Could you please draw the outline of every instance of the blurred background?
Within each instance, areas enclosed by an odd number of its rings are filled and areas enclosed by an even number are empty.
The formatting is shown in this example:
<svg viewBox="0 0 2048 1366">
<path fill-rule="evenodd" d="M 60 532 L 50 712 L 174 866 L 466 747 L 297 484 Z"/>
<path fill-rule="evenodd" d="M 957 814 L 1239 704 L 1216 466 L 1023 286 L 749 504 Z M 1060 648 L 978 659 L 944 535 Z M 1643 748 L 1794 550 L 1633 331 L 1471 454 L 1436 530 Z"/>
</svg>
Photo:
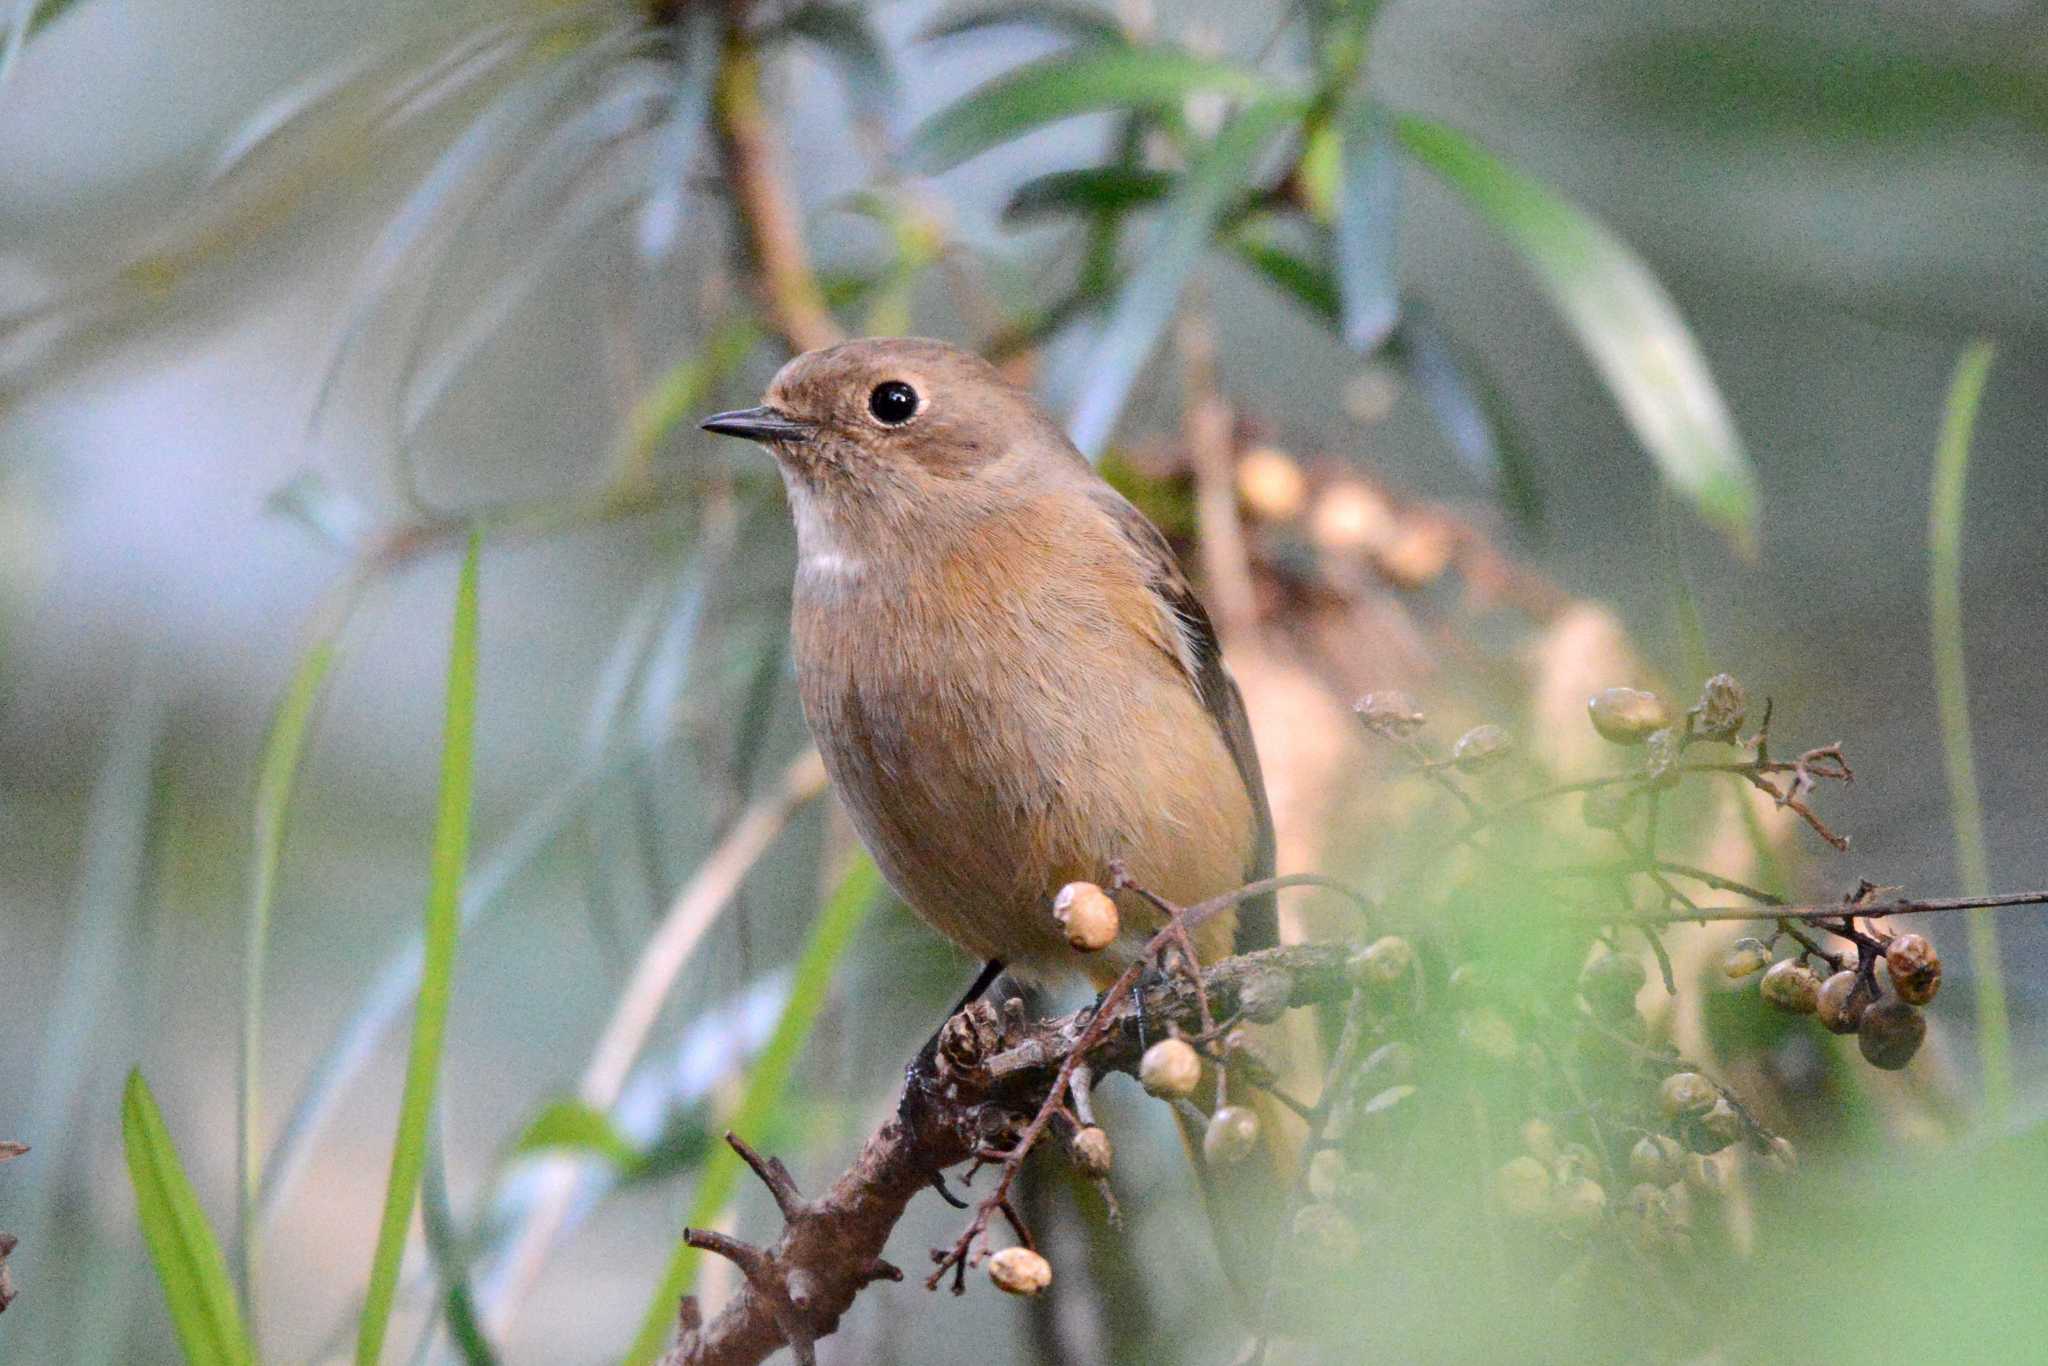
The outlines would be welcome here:
<svg viewBox="0 0 2048 1366">
<path fill-rule="evenodd" d="M 792 538 L 765 458 L 696 432 L 694 416 L 753 401 L 792 339 L 757 298 L 733 181 L 705 113 L 727 17 L 678 5 L 150 3 L 26 0 L 0 86 L 0 831 L 0 1134 L 34 1146 L 0 1171 L 0 1227 L 21 1237 L 0 1360 L 175 1360 L 120 1159 L 120 1079 L 141 1063 L 224 1243 L 235 1244 L 237 1059 L 264 733 L 308 646 L 337 645 L 286 817 L 270 914 L 257 1114 L 261 1150 L 290 1140 L 257 1260 L 259 1332 L 272 1360 L 343 1353 L 372 1246 L 404 1054 L 403 960 L 424 895 L 459 527 L 485 517 L 476 833 L 442 1107 L 446 1193 L 506 1361 L 616 1360 L 692 1202 L 693 1173 L 772 1025 L 844 836 L 790 765 L 804 742 L 782 643 Z M 1404 161 L 1382 193 L 1402 326 L 1370 355 L 1227 249 L 1193 271 L 1242 447 L 1288 451 L 1322 489 L 1358 477 L 1399 506 L 1439 509 L 1556 594 L 1608 605 L 1651 672 L 1689 687 L 1701 661 L 1769 694 L 1799 742 L 1847 744 L 1858 780 L 1830 809 L 1856 848 L 1811 874 L 1824 893 L 1864 876 L 1933 895 L 1958 889 L 1928 625 L 1927 506 L 1943 398 L 1965 342 L 1997 342 L 1969 469 L 1963 603 L 1990 879 L 2002 889 L 2047 883 L 2048 698 L 2035 677 L 2047 647 L 2048 7 L 2008 1 L 1831 6 L 1442 0 L 1384 7 L 1360 79 L 1375 102 L 1455 127 L 1600 220 L 1650 268 L 1685 318 L 1754 471 L 1754 554 L 1675 490 L 1519 250 L 1454 183 Z M 1110 452 L 1140 481 L 1172 467 L 1190 383 L 1148 335 L 1127 397 L 1090 395 L 1105 338 L 1129 340 L 1116 288 L 1162 247 L 1148 202 L 1122 212 L 1122 261 L 1067 318 L 1043 315 L 1076 281 L 1092 227 L 1004 210 L 1034 176 L 1103 162 L 1121 116 L 1088 112 L 948 164 L 916 130 L 994 77 L 1089 40 L 1072 14 L 927 36 L 956 6 L 754 6 L 760 90 L 804 244 L 844 327 L 999 345 L 1063 413 L 1110 402 Z M 840 969 L 775 1136 L 808 1188 L 837 1172 L 970 966 L 896 907 L 879 908 Z M 676 974 L 613 1118 L 659 1160 L 629 1176 L 596 1158 L 509 1156 L 547 1102 L 575 1094 L 644 942 L 744 811 L 794 789 L 788 821 Z M 825 1348 L 828 1360 L 952 1360 L 968 1334 L 990 1361 L 1104 1347 L 1102 1322 L 1051 1324 L 988 1292 L 933 1299 L 915 1284 L 878 1288 Z M 1289 6 L 1163 1 L 1102 20 L 1307 86 L 1311 21 Z M 2022 1109 L 2039 1112 L 2046 930 L 2022 916 L 2005 925 Z M 1120 1159 L 1142 1247 L 1187 1236 L 1171 1142 Z M 1428 687 L 1458 656 L 1431 637 L 1432 670 L 1357 650 L 1345 684 Z M 897 1236 L 899 1259 L 950 1236 L 952 1214 L 925 1200 Z M 393 1350 L 442 1351 L 412 1293 Z M 1249 685 L 1262 748 L 1286 747 L 1291 723 Z M 1968 997 L 1936 1007 L 1937 1029 L 1968 1058 Z M 1171 1321 L 1214 1277 L 1162 1287 L 1149 1312 Z M 1374 583 L 1427 618 L 1441 581 Z M 766 1202 L 742 1190 L 737 1226 L 761 1229 Z"/>
</svg>

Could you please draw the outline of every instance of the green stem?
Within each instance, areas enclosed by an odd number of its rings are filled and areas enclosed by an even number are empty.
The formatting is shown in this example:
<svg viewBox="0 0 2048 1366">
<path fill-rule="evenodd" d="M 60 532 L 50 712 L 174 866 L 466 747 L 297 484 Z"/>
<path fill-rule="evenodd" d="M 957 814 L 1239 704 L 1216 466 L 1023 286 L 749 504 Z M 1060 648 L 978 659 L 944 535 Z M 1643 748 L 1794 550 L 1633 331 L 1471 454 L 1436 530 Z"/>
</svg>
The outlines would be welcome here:
<svg viewBox="0 0 2048 1366">
<path fill-rule="evenodd" d="M 446 718 L 426 909 L 422 975 L 382 1217 L 356 1344 L 356 1366 L 374 1366 L 381 1358 L 425 1161 L 429 1125 L 434 1109 L 452 987 L 462 881 L 468 858 L 478 652 L 478 582 L 481 533 L 470 532 L 459 581 L 447 679 Z"/>
<path fill-rule="evenodd" d="M 261 1046 L 266 961 L 286 831 L 286 822 L 312 723 L 338 650 L 338 638 L 352 615 L 366 579 L 352 572 L 320 609 L 310 640 L 273 715 L 257 779 L 253 814 L 243 964 L 243 1008 L 238 1106 L 239 1164 L 237 1274 L 244 1315 L 254 1336 L 260 1235 L 259 1195 L 262 1150 L 259 1133 Z"/>
<path fill-rule="evenodd" d="M 1933 654 L 1958 868 L 1965 895 L 1986 895 L 1989 881 L 1980 790 L 1975 769 L 1966 680 L 1961 589 L 1961 551 L 1967 471 L 1974 423 L 1995 348 L 1987 341 L 1976 341 L 1962 352 L 1949 390 L 1936 457 L 1929 521 L 1930 601 Z M 1972 912 L 1969 941 L 1974 972 L 1978 1043 L 1982 1063 L 1985 1121 L 1995 1127 L 2009 1114 L 2013 1093 L 2009 1018 L 1996 919 L 1990 910 Z"/>
</svg>

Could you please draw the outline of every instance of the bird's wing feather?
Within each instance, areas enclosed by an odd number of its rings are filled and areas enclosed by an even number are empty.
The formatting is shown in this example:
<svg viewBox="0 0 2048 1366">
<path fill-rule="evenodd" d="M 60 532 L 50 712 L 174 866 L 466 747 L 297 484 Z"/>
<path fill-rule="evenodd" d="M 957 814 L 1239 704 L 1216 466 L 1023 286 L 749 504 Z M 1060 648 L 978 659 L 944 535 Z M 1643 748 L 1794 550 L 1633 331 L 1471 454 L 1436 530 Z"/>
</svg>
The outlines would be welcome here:
<svg viewBox="0 0 2048 1366">
<path fill-rule="evenodd" d="M 1275 858 L 1275 833 L 1260 766 L 1243 698 L 1223 664 L 1220 642 L 1205 608 L 1195 595 L 1174 552 L 1159 529 L 1122 495 L 1103 483 L 1093 495 L 1143 565 L 1148 588 L 1158 600 L 1177 644 L 1176 658 L 1225 742 L 1253 807 L 1257 831 L 1252 857 L 1245 871 L 1247 881 L 1272 877 Z M 1240 953 L 1277 944 L 1277 918 L 1272 894 L 1246 900 L 1238 909 L 1234 948 Z"/>
</svg>

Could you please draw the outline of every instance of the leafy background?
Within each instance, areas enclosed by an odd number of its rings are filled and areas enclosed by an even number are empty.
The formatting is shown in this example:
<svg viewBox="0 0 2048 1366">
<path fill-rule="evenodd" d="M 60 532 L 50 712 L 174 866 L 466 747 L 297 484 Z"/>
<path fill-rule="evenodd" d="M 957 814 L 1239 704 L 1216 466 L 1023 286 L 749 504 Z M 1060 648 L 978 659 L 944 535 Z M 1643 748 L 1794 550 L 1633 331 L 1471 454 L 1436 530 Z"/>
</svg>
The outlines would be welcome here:
<svg viewBox="0 0 2048 1366">
<path fill-rule="evenodd" d="M 417 928 L 427 884 L 461 513 L 499 509 L 483 554 L 470 904 L 482 918 L 462 942 L 425 1215 L 464 1251 L 488 1193 L 531 1199 L 536 1170 L 509 1164 L 520 1133 L 595 1151 L 622 1186 L 579 1221 L 509 1317 L 488 1255 L 473 1290 L 509 1360 L 612 1360 L 641 1318 L 682 1216 L 704 1195 L 709 1116 L 733 1113 L 826 891 L 821 813 L 805 806 L 687 965 L 612 1126 L 564 1105 L 651 925 L 753 795 L 776 790 L 801 735 L 779 647 L 790 538 L 766 470 L 677 419 L 751 398 L 778 359 L 730 277 L 730 219 L 700 138 L 711 23 L 686 16 L 667 47 L 633 7 L 164 4 L 14 2 L 0 110 L 0 946 L 4 1126 L 35 1149 L 0 1172 L 0 1226 L 23 1237 L 0 1356 L 25 1362 L 169 1359 L 172 1329 L 147 1272 L 122 1150 L 123 1078 L 138 1061 L 233 1264 L 242 954 L 252 905 L 269 905 L 258 1118 L 266 1148 L 304 1091 L 331 1103 L 262 1240 L 255 1325 L 270 1360 L 346 1351 L 373 1246 L 405 1061 L 404 1008 L 345 1085 L 318 1069 Z M 1687 319 L 1754 462 L 1754 557 L 1682 510 L 1519 252 L 1448 178 L 1396 164 L 1392 247 L 1377 269 L 1510 418 L 1490 438 L 1523 463 L 1486 468 L 1439 420 L 1411 331 L 1393 369 L 1344 345 L 1374 327 L 1370 308 L 1317 317 L 1226 251 L 1203 258 L 1227 391 L 1295 449 L 1336 452 L 1415 492 L 1497 509 L 1517 548 L 1579 593 L 1614 602 L 1653 658 L 1682 673 L 1668 540 L 1696 597 L 1712 657 L 1853 746 L 1857 872 L 1935 892 L 1957 884 L 1926 616 L 1925 525 L 1936 428 L 1957 350 L 1974 335 L 1999 339 L 1969 469 L 1964 620 L 1990 876 L 2002 887 L 2048 882 L 2042 847 L 2042 488 L 2048 16 L 2035 6 L 1790 7 L 1469 3 L 1390 5 L 1371 28 L 1364 87 L 1387 108 L 1443 121 L 1596 215 L 1651 266 Z M 927 41 L 938 7 L 904 2 L 871 9 L 872 51 L 844 13 L 807 10 L 765 68 L 812 248 L 829 280 L 865 280 L 848 325 L 986 339 L 988 328 L 930 259 L 943 240 L 1018 321 L 1073 281 L 1081 244 L 1069 223 L 1004 218 L 1018 185 L 1103 158 L 1113 119 L 1087 114 L 947 166 L 927 119 L 1067 40 L 1025 23 Z M 869 911 L 830 992 L 800 992 L 829 1022 L 801 1054 L 801 1105 L 754 1109 L 810 1182 L 833 1170 L 965 968 L 894 907 Z M 990 1294 L 939 1303 L 897 1288 L 864 1305 L 846 1350 L 937 1361 L 971 1332 L 999 1359 L 1028 1327 Z M 1107 347 L 1085 319 L 1046 347 L 1047 396 L 1107 440 L 1094 360 L 1109 355 L 1136 386 L 1119 434 L 1177 426 L 1168 366 L 1145 369 L 1114 304 Z M 1161 3 L 1156 33 L 1247 64 L 1282 25 L 1280 7 Z M 2039 1110 L 2042 931 L 2008 925 L 2022 1115 Z M 1124 1147 L 1143 1247 L 1184 1236 L 1176 1154 Z M 257 780 L 279 698 L 306 700 L 303 774 L 292 795 Z M 1261 68 L 1303 83 L 1305 19 L 1284 30 Z M 1164 258 L 1137 217 L 1124 256 L 1143 275 Z M 403 1295 L 391 1356 L 414 1349 L 421 1299 Z M 417 543 L 380 536 L 430 515 L 438 531 Z M 1375 276 L 1368 243 L 1350 276 L 1354 305 Z M 295 671 L 335 642 L 323 689 Z M 1940 1024 L 1964 1038 L 1968 1001 L 1953 993 Z M 898 1244 L 942 1241 L 934 1208 Z M 432 82 L 406 87 L 437 54 L 457 58 Z"/>
</svg>

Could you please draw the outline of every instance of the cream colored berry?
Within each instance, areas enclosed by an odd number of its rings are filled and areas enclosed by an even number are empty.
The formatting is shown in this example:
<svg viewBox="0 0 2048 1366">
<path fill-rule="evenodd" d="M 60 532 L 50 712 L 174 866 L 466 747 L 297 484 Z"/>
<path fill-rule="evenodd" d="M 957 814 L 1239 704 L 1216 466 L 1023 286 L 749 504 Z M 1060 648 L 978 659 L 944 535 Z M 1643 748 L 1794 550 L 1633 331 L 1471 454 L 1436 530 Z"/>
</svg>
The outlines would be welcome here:
<svg viewBox="0 0 2048 1366">
<path fill-rule="evenodd" d="M 1308 484 L 1299 464 L 1287 453 L 1272 447 L 1259 447 L 1247 452 L 1239 459 L 1237 467 L 1237 486 L 1240 499 L 1254 517 L 1264 521 L 1285 522 L 1300 516 L 1308 501 Z"/>
<path fill-rule="evenodd" d="M 1195 1049 L 1184 1040 L 1166 1039 L 1151 1045 L 1141 1059 L 1139 1075 L 1144 1089 L 1153 1096 L 1168 1100 L 1187 1097 L 1193 1093 L 1201 1080 L 1201 1060 Z"/>
<path fill-rule="evenodd" d="M 1120 929 L 1120 918 L 1114 900 L 1094 883 L 1081 881 L 1067 884 L 1060 889 L 1053 902 L 1053 916 L 1062 926 L 1071 947 L 1083 952 L 1096 952 L 1116 942 Z"/>
<path fill-rule="evenodd" d="M 1376 940 L 1349 960 L 1348 967 L 1353 980 L 1363 985 L 1380 988 L 1389 988 L 1400 984 L 1414 967 L 1415 953 L 1410 942 L 1400 936 L 1386 935 Z"/>
<path fill-rule="evenodd" d="M 1719 1091 L 1705 1078 L 1696 1072 L 1680 1072 L 1668 1076 L 1660 1086 L 1659 1104 L 1665 1114 L 1674 1118 L 1705 1113 L 1719 1098 Z"/>
<path fill-rule="evenodd" d="M 1035 1296 L 1048 1287 L 1052 1278 L 1051 1267 L 1044 1257 L 1028 1248 L 1010 1247 L 996 1252 L 988 1261 L 988 1271 L 993 1284 L 1007 1293 L 1023 1296 Z"/>
<path fill-rule="evenodd" d="M 1496 1195 L 1503 1210 L 1512 1215 L 1530 1217 L 1544 1213 L 1549 1208 L 1553 1184 L 1549 1166 L 1532 1156 L 1524 1155 L 1509 1160 L 1497 1170 L 1495 1180 Z"/>
<path fill-rule="evenodd" d="M 1203 1142 L 1204 1159 L 1211 1165 L 1232 1165 L 1250 1156 L 1259 1142 L 1260 1122 L 1256 1113 L 1247 1107 L 1231 1105 L 1219 1108 L 1211 1118 Z"/>
</svg>

